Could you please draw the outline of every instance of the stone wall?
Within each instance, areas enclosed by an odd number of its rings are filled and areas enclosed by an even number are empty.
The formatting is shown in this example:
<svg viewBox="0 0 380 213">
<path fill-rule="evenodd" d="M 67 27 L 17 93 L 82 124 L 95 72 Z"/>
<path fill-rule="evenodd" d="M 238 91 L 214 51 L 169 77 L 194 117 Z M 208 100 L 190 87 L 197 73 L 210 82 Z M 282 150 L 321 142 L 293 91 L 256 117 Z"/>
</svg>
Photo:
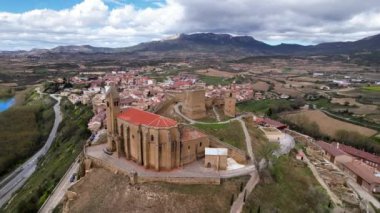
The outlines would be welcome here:
<svg viewBox="0 0 380 213">
<path fill-rule="evenodd" d="M 218 177 L 144 177 L 140 176 L 138 177 L 138 181 L 139 183 L 150 182 L 165 182 L 169 183 L 186 184 L 207 184 L 220 185 L 221 181 L 222 180 Z"/>
<path fill-rule="evenodd" d="M 92 161 L 92 166 L 96 168 L 97 167 L 103 168 L 113 173 L 117 174 L 121 174 L 127 176 L 132 180 L 133 178 L 137 183 L 154 182 L 165 182 L 169 183 L 186 184 L 211 184 L 218 185 L 222 182 L 220 177 L 174 177 L 152 176 L 139 176 L 138 174 L 124 170 L 121 170 L 106 162 L 89 156 L 86 157 Z"/>
</svg>

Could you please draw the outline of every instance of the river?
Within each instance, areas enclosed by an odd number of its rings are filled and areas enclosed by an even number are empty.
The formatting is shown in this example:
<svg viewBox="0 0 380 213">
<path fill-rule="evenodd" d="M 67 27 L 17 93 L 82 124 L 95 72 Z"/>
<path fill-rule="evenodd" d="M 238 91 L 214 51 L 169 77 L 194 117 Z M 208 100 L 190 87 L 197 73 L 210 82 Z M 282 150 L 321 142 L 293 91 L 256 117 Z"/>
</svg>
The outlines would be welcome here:
<svg viewBox="0 0 380 213">
<path fill-rule="evenodd" d="M 15 103 L 15 98 L 13 98 L 15 97 L 3 100 L 0 99 L 0 112 L 6 111 L 8 109 Z"/>
</svg>

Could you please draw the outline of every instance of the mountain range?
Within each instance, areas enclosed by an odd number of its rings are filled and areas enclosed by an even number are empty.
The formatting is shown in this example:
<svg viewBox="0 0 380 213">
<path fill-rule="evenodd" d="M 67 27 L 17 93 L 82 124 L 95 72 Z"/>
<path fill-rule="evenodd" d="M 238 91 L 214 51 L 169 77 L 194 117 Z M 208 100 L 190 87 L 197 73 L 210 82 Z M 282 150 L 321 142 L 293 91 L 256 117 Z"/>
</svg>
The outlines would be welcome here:
<svg viewBox="0 0 380 213">
<path fill-rule="evenodd" d="M 31 55 L 56 54 L 109 54 L 124 53 L 141 55 L 164 54 L 172 55 L 181 54 L 197 54 L 205 55 L 210 54 L 222 56 L 236 56 L 259 55 L 299 55 L 303 54 L 307 55 L 316 54 L 347 54 L 361 52 L 369 52 L 380 51 L 380 34 L 358 40 L 351 42 L 337 42 L 323 43 L 316 45 L 310 45 L 306 46 L 295 44 L 290 44 L 270 45 L 257 40 L 250 36 L 234 36 L 227 34 L 203 33 L 197 33 L 195 34 L 182 34 L 177 37 L 171 39 L 141 43 L 132 47 L 117 48 L 95 47 L 88 45 L 77 46 L 73 45 L 69 46 L 60 46 L 50 49 L 34 49 L 30 51 L 6 51 L 0 52 L 2 54 Z"/>
</svg>

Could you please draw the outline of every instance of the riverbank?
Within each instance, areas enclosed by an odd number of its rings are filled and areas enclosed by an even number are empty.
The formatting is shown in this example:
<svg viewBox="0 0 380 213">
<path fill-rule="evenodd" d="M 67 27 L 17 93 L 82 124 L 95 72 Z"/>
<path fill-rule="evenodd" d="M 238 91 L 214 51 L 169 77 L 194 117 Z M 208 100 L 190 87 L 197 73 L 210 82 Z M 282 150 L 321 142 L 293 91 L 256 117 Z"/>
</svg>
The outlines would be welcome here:
<svg viewBox="0 0 380 213">
<path fill-rule="evenodd" d="M 41 148 L 46 140 L 53 125 L 54 119 L 54 114 L 52 106 L 54 105 L 55 101 L 48 96 L 41 96 L 30 89 L 24 91 L 20 91 L 16 94 L 15 101 L 15 105 L 0 114 L 0 179 L 10 172 L 34 154 L 37 150 Z"/>
</svg>

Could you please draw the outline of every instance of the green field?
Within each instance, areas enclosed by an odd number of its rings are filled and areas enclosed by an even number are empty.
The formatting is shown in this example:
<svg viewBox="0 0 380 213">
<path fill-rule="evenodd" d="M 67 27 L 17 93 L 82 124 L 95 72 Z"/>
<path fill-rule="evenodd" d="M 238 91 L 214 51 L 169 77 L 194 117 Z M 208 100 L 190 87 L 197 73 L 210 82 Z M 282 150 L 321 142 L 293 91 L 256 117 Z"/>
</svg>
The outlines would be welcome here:
<svg viewBox="0 0 380 213">
<path fill-rule="evenodd" d="M 66 99 L 62 99 L 61 107 L 63 114 L 63 120 L 59 127 L 57 136 L 46 156 L 40 159 L 38 165 L 36 172 L 32 175 L 21 189 L 17 193 L 8 205 L 6 209 L 0 209 L 0 212 L 37 212 L 61 178 L 81 151 L 86 140 L 90 134 L 87 128 L 87 122 L 92 116 L 92 112 L 89 107 L 81 106 L 74 106 Z"/>
<path fill-rule="evenodd" d="M 266 177 L 262 174 L 261 181 L 252 192 L 247 199 L 243 212 L 283 212 L 288 213 L 301 212 L 329 212 L 328 206 L 330 202 L 329 197 L 314 177 L 311 171 L 305 164 L 298 162 L 294 159 L 294 155 L 284 156 L 273 160 L 273 167 L 269 171 Z"/>
<path fill-rule="evenodd" d="M 29 91 L 22 98 L 21 102 L 0 114 L 0 177 L 5 175 L 35 153 L 39 148 L 43 146 L 49 134 L 54 122 L 54 115 L 53 106 L 55 102 L 54 100 L 47 96 L 41 97 L 36 93 Z"/>
<path fill-rule="evenodd" d="M 244 133 L 240 124 L 238 121 L 232 121 L 232 122 L 225 124 L 195 124 L 195 128 L 196 127 L 200 129 L 204 132 L 208 134 L 212 135 L 216 137 L 220 140 L 231 145 L 243 150 L 246 150 L 245 140 L 244 135 Z"/>
<path fill-rule="evenodd" d="M 232 83 L 234 79 L 235 78 L 228 78 L 220 77 L 210 76 L 200 75 L 199 78 L 201 80 L 208 85 L 227 85 Z"/>
<path fill-rule="evenodd" d="M 281 99 L 277 99 L 273 100 L 271 99 L 268 99 L 264 100 L 252 100 L 237 104 L 239 111 L 244 112 L 251 112 L 263 114 L 264 114 L 268 113 L 269 108 L 273 113 L 278 113 L 283 111 L 292 110 L 298 107 L 296 102 L 289 100 Z"/>
<path fill-rule="evenodd" d="M 380 85 L 375 85 L 377 86 L 368 86 L 361 88 L 366 91 L 376 92 L 380 92 Z"/>
</svg>

